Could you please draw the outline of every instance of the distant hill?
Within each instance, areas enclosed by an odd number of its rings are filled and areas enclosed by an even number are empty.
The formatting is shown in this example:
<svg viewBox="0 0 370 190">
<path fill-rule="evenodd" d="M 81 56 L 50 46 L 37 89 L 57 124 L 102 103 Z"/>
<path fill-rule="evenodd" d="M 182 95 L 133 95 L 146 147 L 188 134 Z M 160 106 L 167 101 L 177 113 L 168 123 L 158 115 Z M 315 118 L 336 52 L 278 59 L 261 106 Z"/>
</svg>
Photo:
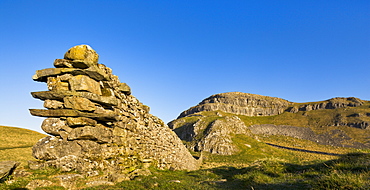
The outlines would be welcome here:
<svg viewBox="0 0 370 190">
<path fill-rule="evenodd" d="M 0 126 L 0 161 L 7 160 L 11 160 L 20 161 L 24 164 L 29 160 L 33 160 L 32 153 L 32 146 L 40 139 L 46 136 L 46 135 L 30 130 L 21 128 L 4 126 Z"/>
<path fill-rule="evenodd" d="M 285 144 L 285 142 L 279 141 L 272 141 L 273 136 L 285 136 L 303 140 L 308 140 L 318 144 L 335 146 L 336 147 L 344 147 L 366 149 L 370 148 L 370 102 L 353 97 L 347 98 L 334 98 L 319 102 L 297 103 L 292 102 L 279 98 L 251 94 L 238 92 L 231 92 L 213 95 L 205 99 L 195 106 L 181 113 L 179 117 L 168 124 L 187 145 L 187 147 L 195 151 L 207 151 L 213 153 L 225 155 L 235 154 L 238 150 L 239 145 L 232 140 L 234 135 L 243 134 L 261 140 L 266 143 Z"/>
</svg>

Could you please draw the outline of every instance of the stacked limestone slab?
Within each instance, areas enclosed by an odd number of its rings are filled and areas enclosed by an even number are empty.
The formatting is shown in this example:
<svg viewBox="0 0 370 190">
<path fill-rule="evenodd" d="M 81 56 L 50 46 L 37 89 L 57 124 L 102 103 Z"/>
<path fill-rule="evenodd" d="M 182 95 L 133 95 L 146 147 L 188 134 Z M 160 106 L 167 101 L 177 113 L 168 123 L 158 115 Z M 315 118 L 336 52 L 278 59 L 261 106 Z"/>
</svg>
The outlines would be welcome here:
<svg viewBox="0 0 370 190">
<path fill-rule="evenodd" d="M 113 75 L 111 69 L 102 64 L 98 64 L 98 54 L 88 45 L 79 45 L 68 50 L 63 59 L 56 59 L 54 63 L 55 68 L 50 68 L 36 71 L 33 80 L 47 83 L 48 91 L 36 92 L 31 93 L 34 98 L 43 100 L 45 109 L 30 109 L 31 115 L 46 117 L 41 126 L 44 131 L 51 135 L 40 140 L 33 148 L 33 156 L 49 165 L 60 168 L 65 171 L 76 170 L 83 172 L 103 171 L 120 173 L 142 165 L 150 163 L 154 166 L 163 169 L 177 169 L 194 170 L 199 168 L 199 161 L 193 158 L 177 136 L 163 121 L 149 113 L 149 107 L 142 104 L 132 95 L 129 85 L 120 82 L 117 76 Z"/>
</svg>

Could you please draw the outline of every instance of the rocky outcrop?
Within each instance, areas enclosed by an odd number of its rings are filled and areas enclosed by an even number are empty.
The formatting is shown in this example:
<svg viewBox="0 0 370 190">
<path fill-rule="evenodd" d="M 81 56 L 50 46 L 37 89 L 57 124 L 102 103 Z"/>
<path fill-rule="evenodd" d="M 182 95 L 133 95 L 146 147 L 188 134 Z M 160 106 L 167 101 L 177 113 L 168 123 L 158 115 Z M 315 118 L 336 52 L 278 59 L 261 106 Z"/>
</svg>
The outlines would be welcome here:
<svg viewBox="0 0 370 190">
<path fill-rule="evenodd" d="M 236 116 L 227 116 L 223 118 L 214 120 L 210 123 L 205 119 L 201 118 L 194 123 L 187 123 L 185 118 L 179 119 L 169 124 L 171 128 L 175 128 L 174 130 L 181 139 L 189 142 L 187 145 L 188 148 L 194 151 L 205 151 L 216 154 L 225 155 L 231 155 L 239 151 L 237 147 L 232 140 L 232 135 L 237 134 L 243 134 L 247 133 L 247 128 L 240 118 Z"/>
<path fill-rule="evenodd" d="M 336 97 L 338 98 L 333 98 L 325 101 L 319 102 L 308 103 L 298 104 L 288 108 L 287 111 L 289 112 L 296 113 L 299 111 L 307 111 L 325 109 L 333 109 L 349 107 L 357 107 L 363 105 L 364 101 L 358 98 L 352 97 L 344 98 Z"/>
<path fill-rule="evenodd" d="M 48 83 L 48 91 L 32 92 L 33 97 L 44 101 L 44 109 L 30 109 L 30 113 L 35 116 L 47 117 L 42 124 L 41 128 L 47 133 L 51 135 L 40 140 L 33 148 L 33 156 L 41 161 L 45 161 L 44 165 L 59 167 L 63 171 L 77 170 L 86 174 L 92 174 L 102 171 L 106 173 L 123 173 L 149 163 L 161 169 L 169 169 L 194 170 L 199 168 L 199 161 L 193 158 L 181 141 L 171 129 L 158 118 L 149 113 L 149 107 L 139 102 L 131 93 L 130 87 L 126 84 L 120 82 L 117 76 L 113 75 L 111 69 L 102 64 L 98 64 L 98 54 L 90 47 L 86 45 L 72 47 L 65 55 L 63 59 L 57 59 L 54 63 L 55 68 L 50 68 L 37 71 L 32 80 Z"/>
<path fill-rule="evenodd" d="M 291 103 L 291 102 L 285 100 L 280 98 L 271 97 L 265 96 L 246 93 L 236 92 L 230 92 L 228 93 L 224 93 L 213 95 L 205 99 L 197 105 L 188 109 L 180 114 L 179 118 L 185 117 L 189 115 L 203 111 L 220 111 L 239 115 L 254 116 L 264 116 L 277 115 L 285 111 Z"/>
<path fill-rule="evenodd" d="M 325 109 L 333 109 L 349 107 L 357 107 L 363 105 L 364 101 L 358 98 L 353 97 L 343 98 L 338 97 L 330 99 L 325 101 L 308 103 L 298 103 L 290 102 L 286 100 L 280 98 L 237 92 L 229 92 L 227 93 L 222 93 L 213 95 L 205 99 L 195 106 L 190 108 L 179 115 L 178 118 L 189 116 L 189 115 L 204 111 L 220 111 L 239 115 L 254 116 L 268 116 L 277 115 L 287 111 L 287 112 L 296 113 L 300 111 L 307 111 Z"/>
<path fill-rule="evenodd" d="M 261 135 L 283 135 L 312 141 L 327 145 L 352 147 L 355 148 L 365 148 L 369 147 L 369 143 L 362 140 L 351 139 L 344 131 L 334 130 L 319 135 L 315 134 L 311 128 L 304 128 L 307 127 L 322 128 L 326 126 L 345 126 L 362 129 L 370 129 L 370 114 L 368 110 L 370 102 L 353 97 L 345 98 L 334 98 L 320 102 L 298 103 L 290 102 L 283 99 L 271 97 L 238 92 L 231 92 L 212 95 L 205 99 L 195 106 L 181 113 L 179 117 L 168 124 L 182 140 L 187 141 L 186 146 L 193 151 L 207 151 L 213 153 L 225 155 L 233 154 L 238 151 L 231 138 L 234 134 Z M 229 119 L 237 116 L 237 115 L 252 126 L 245 127 L 244 123 L 238 119 Z M 274 118 L 276 118 L 276 123 L 286 123 L 286 125 L 274 125 Z M 255 124 L 265 123 L 270 120 L 271 124 L 257 125 Z M 299 127 L 289 126 L 291 121 L 293 126 L 299 123 Z M 257 116 L 274 116 L 274 117 L 262 118 Z M 296 118 L 302 118 L 302 122 L 297 121 Z M 314 110 L 326 110 L 316 112 Z"/>
<path fill-rule="evenodd" d="M 315 142 L 319 144 L 335 146 L 341 147 L 360 148 L 370 148 L 370 143 L 363 144 L 352 140 L 352 138 L 347 135 L 345 131 L 337 129 L 332 130 L 325 133 L 320 134 L 316 134 L 311 128 L 303 127 L 299 127 L 283 125 L 262 124 L 260 125 L 253 125 L 248 128 L 252 134 L 263 135 L 277 135 L 288 136 L 300 139 L 309 140 Z"/>
</svg>

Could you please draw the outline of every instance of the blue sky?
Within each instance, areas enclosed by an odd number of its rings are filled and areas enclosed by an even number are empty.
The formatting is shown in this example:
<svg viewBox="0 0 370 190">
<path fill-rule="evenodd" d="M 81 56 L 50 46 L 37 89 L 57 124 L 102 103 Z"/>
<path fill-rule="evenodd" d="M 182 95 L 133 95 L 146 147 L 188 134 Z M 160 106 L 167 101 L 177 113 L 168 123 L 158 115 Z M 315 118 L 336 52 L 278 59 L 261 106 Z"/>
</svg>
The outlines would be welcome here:
<svg viewBox="0 0 370 190">
<path fill-rule="evenodd" d="M 46 84 L 35 82 L 31 78 L 36 70 L 53 67 L 54 59 L 63 58 L 65 52 L 71 47 L 82 44 L 89 44 L 100 54 L 100 62 L 113 69 L 114 74 L 131 86 L 133 95 L 145 104 L 151 107 L 151 113 L 167 122 L 175 118 L 183 111 L 211 95 L 218 93 L 237 91 L 283 98 L 295 102 L 319 101 L 335 97 L 356 97 L 370 101 L 370 1 L 366 0 L 347 1 L 341 0 L 291 0 L 191 1 L 164 0 L 158 1 L 78 0 L 71 1 L 41 0 L 0 0 L 0 59 L 1 67 L 0 84 L 1 88 L 0 103 L 1 110 L 0 125 L 20 127 L 42 132 L 40 126 L 43 118 L 32 117 L 29 113 L 28 108 L 43 108 L 42 102 L 31 97 L 30 92 L 47 90 Z"/>
</svg>

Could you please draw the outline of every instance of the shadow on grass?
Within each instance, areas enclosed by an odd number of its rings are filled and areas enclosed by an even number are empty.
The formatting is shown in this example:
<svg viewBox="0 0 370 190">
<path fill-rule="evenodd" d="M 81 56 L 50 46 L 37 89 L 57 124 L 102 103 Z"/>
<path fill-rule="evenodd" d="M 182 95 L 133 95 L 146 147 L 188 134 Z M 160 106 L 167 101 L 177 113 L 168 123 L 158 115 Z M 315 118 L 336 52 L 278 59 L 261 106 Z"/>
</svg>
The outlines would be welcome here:
<svg viewBox="0 0 370 190">
<path fill-rule="evenodd" d="M 320 154 L 326 155 L 339 156 L 343 154 L 328 153 L 326 152 L 316 151 L 312 151 L 304 149 L 294 148 L 288 147 L 277 145 L 276 144 L 266 143 L 268 145 L 279 148 L 291 150 L 296 151 L 311 153 Z"/>
<path fill-rule="evenodd" d="M 0 150 L 14 149 L 19 148 L 28 148 L 33 146 L 32 144 L 31 146 L 29 145 L 25 146 L 18 146 L 12 147 L 0 148 Z"/>
<path fill-rule="evenodd" d="M 362 153 L 351 153 L 349 154 L 342 155 L 337 159 L 323 162 L 308 164 L 299 164 L 285 163 L 279 160 L 270 159 L 260 160 L 256 162 L 249 167 L 239 169 L 234 167 L 222 167 L 210 169 L 210 171 L 227 180 L 225 183 L 220 183 L 213 185 L 218 189 L 287 189 L 370 189 L 370 183 L 368 179 L 370 178 L 370 154 Z"/>
</svg>

